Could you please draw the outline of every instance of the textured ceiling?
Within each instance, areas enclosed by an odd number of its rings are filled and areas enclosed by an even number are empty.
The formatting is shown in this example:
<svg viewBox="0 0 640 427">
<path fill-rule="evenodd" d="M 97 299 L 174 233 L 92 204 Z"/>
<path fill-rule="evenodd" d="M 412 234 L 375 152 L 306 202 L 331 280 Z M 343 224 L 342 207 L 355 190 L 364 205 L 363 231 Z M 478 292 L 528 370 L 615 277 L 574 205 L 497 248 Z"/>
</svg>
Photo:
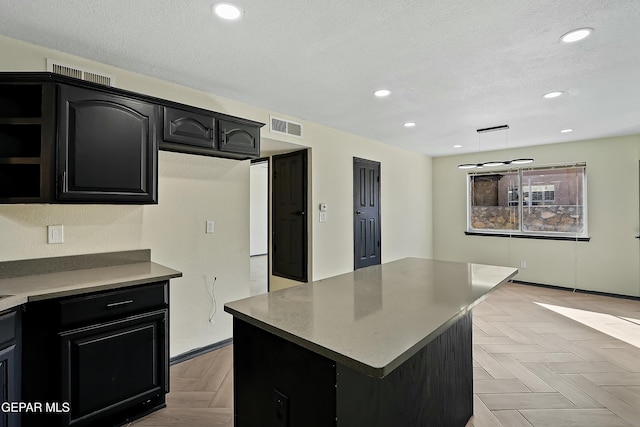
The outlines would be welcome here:
<svg viewBox="0 0 640 427">
<path fill-rule="evenodd" d="M 0 0 L 0 34 L 220 95 L 402 147 L 435 156 L 500 148 L 534 145 L 640 133 L 640 0 L 236 0 L 246 13 L 240 22 L 221 22 L 210 13 L 214 0 Z M 572 44 L 558 43 L 560 35 L 579 27 L 595 28 L 591 38 Z M 509 131 L 478 136 L 475 129 L 509 124 Z M 373 90 L 384 87 L 393 93 L 384 100 L 372 97 Z M 541 95 L 558 89 L 566 94 L 548 101 Z M 405 121 L 417 122 L 415 128 L 403 128 Z M 573 133 L 560 134 L 564 128 L 576 129 Z"/>
</svg>

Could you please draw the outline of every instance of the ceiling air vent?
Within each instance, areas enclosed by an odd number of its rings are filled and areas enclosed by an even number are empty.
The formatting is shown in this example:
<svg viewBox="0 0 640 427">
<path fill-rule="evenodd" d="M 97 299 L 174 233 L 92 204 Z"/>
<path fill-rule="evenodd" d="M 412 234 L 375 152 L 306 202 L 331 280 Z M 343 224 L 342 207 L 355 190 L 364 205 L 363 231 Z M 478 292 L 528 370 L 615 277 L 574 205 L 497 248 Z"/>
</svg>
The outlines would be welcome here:
<svg viewBox="0 0 640 427">
<path fill-rule="evenodd" d="M 293 122 L 283 119 L 272 116 L 270 116 L 270 122 L 271 132 L 285 134 L 297 137 L 302 138 L 302 125 L 298 123 Z"/>
<path fill-rule="evenodd" d="M 47 70 L 54 73 L 70 77 L 88 81 L 108 86 L 114 86 L 114 77 L 111 75 L 81 68 L 73 65 L 62 63 L 58 61 L 47 58 Z"/>
</svg>

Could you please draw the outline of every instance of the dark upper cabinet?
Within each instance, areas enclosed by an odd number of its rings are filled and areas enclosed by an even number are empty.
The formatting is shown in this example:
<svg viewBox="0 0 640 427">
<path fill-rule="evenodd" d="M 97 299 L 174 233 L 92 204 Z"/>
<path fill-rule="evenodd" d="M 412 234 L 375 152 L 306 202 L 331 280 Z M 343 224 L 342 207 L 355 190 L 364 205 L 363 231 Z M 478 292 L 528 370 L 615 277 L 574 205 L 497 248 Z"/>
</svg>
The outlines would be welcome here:
<svg viewBox="0 0 640 427">
<path fill-rule="evenodd" d="M 260 127 L 252 124 L 248 124 L 224 119 L 218 119 L 219 151 L 238 154 L 244 154 L 255 157 L 258 157 L 260 153 L 260 134 L 259 136 Z"/>
<path fill-rule="evenodd" d="M 242 160 L 260 157 L 260 129 L 263 123 L 120 89 L 50 73 L 26 72 L 0 72 L 0 203 L 78 203 L 157 204 L 158 149 L 193 154 Z"/>
<path fill-rule="evenodd" d="M 264 124 L 257 122 L 193 107 L 180 108 L 173 106 L 163 106 L 163 121 L 162 132 L 163 138 L 158 147 L 162 150 L 225 158 L 242 159 L 257 158 L 260 154 L 260 129 Z"/>
<path fill-rule="evenodd" d="M 191 145 L 209 148 L 215 148 L 215 137 L 214 118 L 212 114 L 204 112 L 200 113 L 183 109 L 165 106 L 163 109 L 163 141 L 159 144 L 162 149 L 165 142 Z"/>
<path fill-rule="evenodd" d="M 51 185 L 53 174 L 53 152 L 55 144 L 55 111 L 53 105 L 55 93 L 53 84 L 33 82 L 0 81 L 0 203 L 43 203 L 50 202 L 54 196 Z"/>
<path fill-rule="evenodd" d="M 58 96 L 58 134 L 57 177 L 59 185 L 56 199 L 63 201 L 109 203 L 157 203 L 157 163 L 156 122 L 159 110 L 156 105 L 143 101 L 75 86 L 60 85 Z"/>
</svg>

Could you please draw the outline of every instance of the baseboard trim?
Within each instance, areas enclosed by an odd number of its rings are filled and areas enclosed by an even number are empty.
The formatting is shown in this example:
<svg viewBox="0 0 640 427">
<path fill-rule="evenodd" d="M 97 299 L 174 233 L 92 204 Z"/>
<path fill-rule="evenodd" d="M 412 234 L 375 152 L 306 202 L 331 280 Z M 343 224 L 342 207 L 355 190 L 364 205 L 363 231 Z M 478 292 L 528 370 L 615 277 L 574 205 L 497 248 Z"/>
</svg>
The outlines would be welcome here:
<svg viewBox="0 0 640 427">
<path fill-rule="evenodd" d="M 234 338 L 228 338 L 228 339 L 221 341 L 202 347 L 191 350 L 176 356 L 170 358 L 170 365 L 177 364 L 194 358 L 219 349 L 231 344 L 232 344 Z"/>
<path fill-rule="evenodd" d="M 529 282 L 518 280 L 511 280 L 512 283 L 520 284 L 530 286 L 542 287 L 547 288 L 571 292 L 575 292 L 594 295 L 602 296 L 640 301 L 640 296 L 635 296 L 619 294 L 605 292 L 599 291 L 587 290 L 575 288 L 576 289 L 562 286 L 555 285 L 543 284 L 533 282 Z"/>
</svg>

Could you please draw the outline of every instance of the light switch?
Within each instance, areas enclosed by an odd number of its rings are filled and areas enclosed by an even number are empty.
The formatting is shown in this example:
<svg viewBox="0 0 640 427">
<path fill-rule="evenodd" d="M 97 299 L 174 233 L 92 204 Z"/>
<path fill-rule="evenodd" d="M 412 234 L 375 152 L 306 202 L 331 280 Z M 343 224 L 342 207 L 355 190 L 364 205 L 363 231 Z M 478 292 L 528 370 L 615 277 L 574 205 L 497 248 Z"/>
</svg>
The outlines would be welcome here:
<svg viewBox="0 0 640 427">
<path fill-rule="evenodd" d="M 212 220 L 207 220 L 206 223 L 206 234 L 213 234 L 214 232 L 214 221 Z"/>
<path fill-rule="evenodd" d="M 319 214 L 319 222 L 327 222 L 327 212 L 325 212 L 321 211 Z"/>
</svg>

